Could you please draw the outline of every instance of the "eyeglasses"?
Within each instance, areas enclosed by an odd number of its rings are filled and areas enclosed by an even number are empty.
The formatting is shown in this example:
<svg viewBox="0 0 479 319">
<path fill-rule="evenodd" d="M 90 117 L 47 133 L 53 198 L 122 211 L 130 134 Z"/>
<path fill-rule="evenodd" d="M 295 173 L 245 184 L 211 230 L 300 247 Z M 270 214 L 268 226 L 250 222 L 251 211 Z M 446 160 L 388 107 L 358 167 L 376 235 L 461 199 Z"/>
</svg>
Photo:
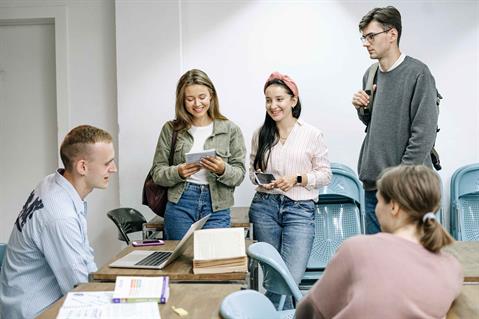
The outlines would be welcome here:
<svg viewBox="0 0 479 319">
<path fill-rule="evenodd" d="M 363 36 L 360 39 L 363 44 L 367 42 L 372 43 L 374 40 L 375 36 L 379 35 L 380 34 L 385 33 L 391 30 L 392 28 L 379 32 L 375 33 L 370 33 Z"/>
</svg>

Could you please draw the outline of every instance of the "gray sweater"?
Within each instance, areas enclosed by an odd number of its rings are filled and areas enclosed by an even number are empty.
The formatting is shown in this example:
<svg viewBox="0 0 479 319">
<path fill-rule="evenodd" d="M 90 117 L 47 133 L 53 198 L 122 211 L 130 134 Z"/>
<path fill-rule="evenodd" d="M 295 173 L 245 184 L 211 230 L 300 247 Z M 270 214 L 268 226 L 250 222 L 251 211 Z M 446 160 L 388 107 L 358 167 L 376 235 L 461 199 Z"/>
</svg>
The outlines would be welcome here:
<svg viewBox="0 0 479 319">
<path fill-rule="evenodd" d="M 376 82 L 377 86 L 370 123 L 362 145 L 358 163 L 359 178 L 363 183 L 365 190 L 376 190 L 376 181 L 383 169 L 401 164 L 423 164 L 432 166 L 430 152 L 435 142 L 438 117 L 438 108 L 436 104 L 436 97 L 437 93 L 434 79 L 426 65 L 416 59 L 406 56 L 405 60 L 397 67 L 389 72 L 382 72 L 378 70 Z M 363 78 L 363 89 L 366 85 L 368 74 L 367 70 Z M 359 117 L 364 123 L 366 119 L 358 112 Z"/>
</svg>

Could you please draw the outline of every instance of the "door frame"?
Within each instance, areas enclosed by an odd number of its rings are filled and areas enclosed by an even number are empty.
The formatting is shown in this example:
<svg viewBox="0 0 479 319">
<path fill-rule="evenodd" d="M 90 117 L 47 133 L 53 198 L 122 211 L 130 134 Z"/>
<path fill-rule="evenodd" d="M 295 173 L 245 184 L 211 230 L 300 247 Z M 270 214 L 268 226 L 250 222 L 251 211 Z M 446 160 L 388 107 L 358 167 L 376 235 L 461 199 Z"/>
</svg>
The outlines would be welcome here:
<svg viewBox="0 0 479 319">
<path fill-rule="evenodd" d="M 47 23 L 54 24 L 55 44 L 55 61 L 56 69 L 55 73 L 56 89 L 57 136 L 57 148 L 61 143 L 63 138 L 69 130 L 70 126 L 70 114 L 71 112 L 69 100 L 68 69 L 67 10 L 65 5 L 38 6 L 38 3 L 31 2 L 32 6 L 27 6 L 22 1 L 22 6 L 18 6 L 0 4 L 0 25 L 13 25 Z M 58 155 L 58 164 L 61 165 L 61 161 Z"/>
</svg>

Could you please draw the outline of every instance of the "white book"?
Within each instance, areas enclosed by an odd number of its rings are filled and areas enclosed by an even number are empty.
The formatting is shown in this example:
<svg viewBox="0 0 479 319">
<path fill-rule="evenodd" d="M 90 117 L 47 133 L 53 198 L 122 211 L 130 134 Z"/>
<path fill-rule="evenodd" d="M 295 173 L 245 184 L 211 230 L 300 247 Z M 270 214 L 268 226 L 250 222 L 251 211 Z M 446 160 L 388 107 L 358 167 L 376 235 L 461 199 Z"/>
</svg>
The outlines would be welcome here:
<svg viewBox="0 0 479 319">
<path fill-rule="evenodd" d="M 247 259 L 245 249 L 244 228 L 219 228 L 217 229 L 207 229 L 195 231 L 194 236 L 194 248 L 193 271 L 196 274 L 227 273 L 234 272 L 247 272 Z"/>
<path fill-rule="evenodd" d="M 204 260 L 227 259 L 241 257 L 246 257 L 245 244 L 244 229 L 239 227 L 227 228 L 205 229 L 195 231 L 194 236 L 194 259 L 199 261 Z"/>
</svg>

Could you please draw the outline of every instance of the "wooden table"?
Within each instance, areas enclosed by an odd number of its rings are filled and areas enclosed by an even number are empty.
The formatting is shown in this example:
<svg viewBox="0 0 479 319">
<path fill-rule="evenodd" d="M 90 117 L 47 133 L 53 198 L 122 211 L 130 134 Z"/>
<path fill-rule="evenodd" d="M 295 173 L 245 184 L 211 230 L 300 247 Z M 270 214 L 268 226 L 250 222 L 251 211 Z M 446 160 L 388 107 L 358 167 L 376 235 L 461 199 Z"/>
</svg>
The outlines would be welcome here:
<svg viewBox="0 0 479 319">
<path fill-rule="evenodd" d="M 460 319 L 479 318 L 479 284 L 473 283 L 475 284 L 468 284 L 464 285 L 460 295 L 454 302 L 452 306 L 447 315 L 447 319 Z"/>
<path fill-rule="evenodd" d="M 253 226 L 249 220 L 249 207 L 231 207 L 231 227 L 240 227 L 245 228 L 248 232 L 248 238 L 253 240 Z M 162 217 L 156 216 L 147 223 L 143 224 L 143 238 L 147 238 L 151 232 L 159 231 L 163 231 L 164 221 Z"/>
<path fill-rule="evenodd" d="M 170 264 L 162 270 L 150 269 L 118 268 L 112 268 L 107 265 L 134 250 L 143 250 L 172 251 L 179 241 L 165 241 L 165 245 L 160 246 L 140 247 L 135 247 L 129 246 L 124 249 L 105 265 L 98 270 L 90 275 L 90 281 L 97 281 L 110 282 L 115 281 L 117 276 L 169 276 L 171 282 L 183 282 L 187 281 L 202 282 L 234 282 L 241 283 L 245 286 L 249 285 L 255 287 L 257 280 L 249 275 L 249 273 L 232 273 L 210 274 L 194 274 L 192 269 L 193 249 L 192 245 L 186 249 L 185 253 L 177 258 Z M 246 240 L 247 247 L 254 241 Z"/>
<path fill-rule="evenodd" d="M 231 284 L 184 284 L 172 283 L 170 286 L 170 296 L 167 303 L 158 305 L 162 319 L 175 318 L 181 318 L 173 310 L 171 306 L 180 307 L 188 311 L 189 315 L 183 318 L 191 319 L 194 318 L 208 319 L 206 318 L 220 318 L 219 311 L 220 305 L 223 299 L 230 293 L 241 290 L 241 285 Z M 114 290 L 114 283 L 89 283 L 80 285 L 73 291 L 110 291 Z M 37 319 L 47 319 L 56 318 L 60 308 L 63 304 L 65 297 L 56 302 L 43 312 Z"/>
<path fill-rule="evenodd" d="M 462 265 L 464 270 L 464 283 L 473 282 L 479 282 L 479 241 L 456 241 L 455 243 L 443 249 L 456 257 Z"/>
</svg>

